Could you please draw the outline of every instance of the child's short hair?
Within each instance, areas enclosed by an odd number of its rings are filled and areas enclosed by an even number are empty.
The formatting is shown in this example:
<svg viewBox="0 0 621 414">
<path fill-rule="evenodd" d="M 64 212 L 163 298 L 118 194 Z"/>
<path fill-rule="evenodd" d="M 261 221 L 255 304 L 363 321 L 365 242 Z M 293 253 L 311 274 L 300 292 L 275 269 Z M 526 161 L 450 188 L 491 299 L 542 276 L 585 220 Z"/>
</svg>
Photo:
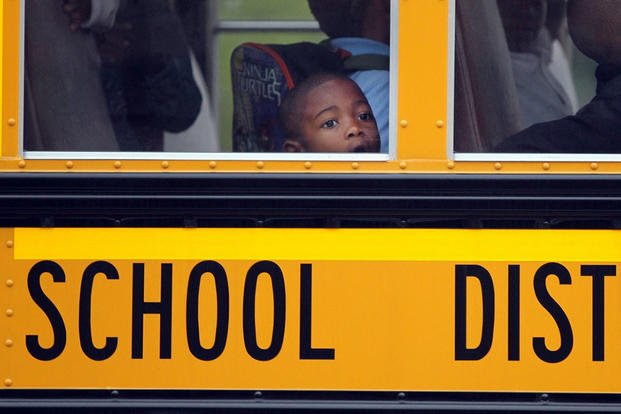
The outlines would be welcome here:
<svg viewBox="0 0 621 414">
<path fill-rule="evenodd" d="M 355 84 L 355 82 L 343 74 L 330 72 L 323 72 L 312 75 L 301 82 L 293 89 L 286 94 L 279 109 L 279 118 L 285 134 L 285 139 L 296 139 L 300 138 L 300 127 L 304 111 L 305 99 L 309 92 L 321 85 L 332 80 L 344 80 Z"/>
</svg>

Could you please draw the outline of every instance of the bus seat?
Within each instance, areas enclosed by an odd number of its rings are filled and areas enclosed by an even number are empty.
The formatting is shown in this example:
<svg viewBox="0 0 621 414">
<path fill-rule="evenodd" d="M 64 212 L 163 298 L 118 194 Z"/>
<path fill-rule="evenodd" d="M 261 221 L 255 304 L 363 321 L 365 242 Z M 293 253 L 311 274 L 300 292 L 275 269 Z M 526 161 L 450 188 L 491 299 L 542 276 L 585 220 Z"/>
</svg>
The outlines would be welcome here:
<svg viewBox="0 0 621 414">
<path fill-rule="evenodd" d="M 520 130 L 518 99 L 512 72 L 510 57 L 497 5 L 496 0 L 478 0 L 474 1 L 456 1 L 455 88 L 454 129 L 454 148 L 456 152 L 485 152 L 490 150 L 504 138 Z"/>
</svg>

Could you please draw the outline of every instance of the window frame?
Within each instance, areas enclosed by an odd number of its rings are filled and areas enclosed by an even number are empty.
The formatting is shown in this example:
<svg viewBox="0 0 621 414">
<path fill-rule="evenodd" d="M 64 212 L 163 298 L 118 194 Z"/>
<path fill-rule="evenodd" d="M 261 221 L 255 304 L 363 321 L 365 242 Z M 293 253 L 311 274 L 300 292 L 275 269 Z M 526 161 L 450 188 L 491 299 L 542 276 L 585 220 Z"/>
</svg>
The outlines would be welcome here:
<svg viewBox="0 0 621 414">
<path fill-rule="evenodd" d="M 2 103 L 3 125 L 0 141 L 0 171 L 160 172 L 295 173 L 465 174 L 480 173 L 484 174 L 525 173 L 532 174 L 567 173 L 588 174 L 621 172 L 621 160 L 612 155 L 524 154 L 454 153 L 453 148 L 453 117 L 455 22 L 455 0 L 444 1 L 428 0 L 414 2 L 405 0 L 392 0 L 391 63 L 390 154 L 308 154 L 302 157 L 288 154 L 272 153 L 132 153 L 128 152 L 98 153 L 53 152 L 45 153 L 23 152 L 21 135 L 23 111 L 20 103 L 23 95 L 24 24 L 22 10 L 24 0 L 5 0 L 2 4 Z"/>
<path fill-rule="evenodd" d="M 582 163 L 589 163 L 589 167 L 591 171 L 599 170 L 600 162 L 608 163 L 621 161 L 621 154 L 581 153 L 503 153 L 481 152 L 458 152 L 454 151 L 454 136 L 452 132 L 452 122 L 450 122 L 451 128 L 447 136 L 449 153 L 449 158 L 456 162 L 462 163 L 493 162 L 497 170 L 502 169 L 502 163 L 499 169 L 497 164 L 501 162 L 520 163 L 524 163 L 521 165 L 535 166 L 537 162 L 546 171 L 551 169 L 551 163 L 554 162 L 556 166 L 570 167 L 572 172 L 580 172 L 573 169 L 573 165 L 577 167 Z M 450 40 L 449 51 L 451 58 L 450 67 L 449 88 L 450 86 L 449 103 L 454 95 L 455 54 L 456 0 L 451 0 L 451 11 Z M 454 110 L 449 112 L 451 117 Z M 450 105 L 454 107 L 455 102 Z M 563 167 L 563 172 L 567 169 Z"/>
<path fill-rule="evenodd" d="M 394 148 L 392 157 L 388 154 L 348 154 L 338 153 L 330 154 L 322 153 L 314 154 L 308 153 L 302 154 L 282 153 L 196 152 L 140 152 L 120 151 L 116 152 L 52 151 L 30 151 L 23 149 L 23 105 L 20 105 L 19 128 L 19 145 L 18 156 L 26 163 L 45 161 L 74 160 L 80 162 L 85 161 L 114 160 L 124 163 L 135 161 L 172 161 L 193 162 L 210 161 L 214 162 L 223 161 L 253 161 L 257 162 L 276 161 L 286 163 L 303 161 L 338 162 L 366 162 L 387 161 L 394 157 Z M 283 21 L 273 22 L 260 20 L 254 21 L 219 20 L 217 16 L 208 22 L 207 48 L 215 63 L 218 58 L 218 37 L 221 33 L 233 31 L 253 31 L 267 29 L 278 31 L 311 31 L 318 30 L 317 22 Z M 20 23 L 20 62 L 24 62 L 24 17 L 22 12 Z M 21 65 L 19 69 L 20 83 L 19 101 L 23 102 L 24 96 L 23 85 L 24 69 Z M 209 69 L 210 75 L 209 84 L 214 85 L 218 83 L 218 73 L 214 68 L 215 64 Z M 217 88 L 211 88 L 212 107 L 217 115 L 219 107 L 213 103 L 218 103 Z M 398 0 L 391 0 L 394 6 L 392 17 L 398 16 Z M 209 13 L 217 12 L 217 3 L 213 2 L 209 7 Z M 22 11 L 26 0 L 19 0 L 19 5 Z M 391 29 L 392 33 L 399 35 L 394 23 Z M 391 109 L 397 104 L 391 103 Z M 391 48 L 396 51 L 396 45 Z M 392 143 L 396 140 L 391 138 Z"/>
</svg>

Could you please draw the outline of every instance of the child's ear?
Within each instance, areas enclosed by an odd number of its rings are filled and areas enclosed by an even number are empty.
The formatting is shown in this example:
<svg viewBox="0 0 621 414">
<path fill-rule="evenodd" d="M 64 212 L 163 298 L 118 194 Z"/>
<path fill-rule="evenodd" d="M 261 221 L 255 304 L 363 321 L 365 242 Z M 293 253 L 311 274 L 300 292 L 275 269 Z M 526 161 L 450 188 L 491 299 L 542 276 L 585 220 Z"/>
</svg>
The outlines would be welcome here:
<svg viewBox="0 0 621 414">
<path fill-rule="evenodd" d="M 283 150 L 286 152 L 304 152 L 304 148 L 302 144 L 298 141 L 289 139 L 284 141 L 283 146 Z"/>
</svg>

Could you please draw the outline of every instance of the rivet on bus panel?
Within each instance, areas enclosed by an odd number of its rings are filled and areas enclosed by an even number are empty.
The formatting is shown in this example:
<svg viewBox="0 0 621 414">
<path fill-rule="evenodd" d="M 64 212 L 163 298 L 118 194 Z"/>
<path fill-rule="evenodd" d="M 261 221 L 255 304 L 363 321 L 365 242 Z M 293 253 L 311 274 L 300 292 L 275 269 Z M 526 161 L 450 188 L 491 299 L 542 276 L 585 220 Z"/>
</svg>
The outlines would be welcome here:
<svg viewBox="0 0 621 414">
<path fill-rule="evenodd" d="M 8 240 L 7 242 L 6 240 L 6 247 L 8 248 L 12 248 L 14 246 L 14 242 L 12 240 Z"/>
<path fill-rule="evenodd" d="M 14 286 L 14 281 L 11 279 L 7 279 L 5 283 L 8 288 L 9 286 L 9 288 Z"/>
<path fill-rule="evenodd" d="M 447 164 L 447 168 L 450 169 L 454 169 L 455 167 L 455 163 L 453 161 L 449 161 Z"/>
<path fill-rule="evenodd" d="M 13 384 L 13 383 L 12 379 L 8 378 L 7 377 L 4 381 L 4 385 L 8 387 L 12 386 Z"/>
<path fill-rule="evenodd" d="M 208 164 L 208 165 L 210 169 L 214 169 L 218 166 L 217 165 L 216 161 L 210 161 Z"/>
<path fill-rule="evenodd" d="M 264 163 L 263 161 L 259 161 L 256 163 L 256 167 L 259 169 L 263 169 L 264 167 Z"/>
<path fill-rule="evenodd" d="M 9 118 L 7 124 L 8 122 L 8 125 L 12 127 L 16 125 L 16 120 L 13 118 Z"/>
<path fill-rule="evenodd" d="M 442 120 L 437 120 L 436 123 L 436 127 L 439 128 L 443 128 L 444 126 L 444 121 Z"/>
<path fill-rule="evenodd" d="M 25 168 L 26 166 L 26 161 L 24 160 L 20 160 L 18 163 L 18 167 L 21 169 Z"/>
<path fill-rule="evenodd" d="M 10 317 L 14 315 L 14 310 L 9 308 L 5 310 L 5 315 L 8 317 Z"/>
<path fill-rule="evenodd" d="M 113 164 L 115 169 L 120 169 L 122 165 L 122 162 L 117 160 L 117 161 L 113 162 L 115 163 Z"/>
<path fill-rule="evenodd" d="M 357 170 L 359 167 L 359 163 L 357 162 L 353 162 L 351 166 L 353 168 L 351 169 Z"/>
<path fill-rule="evenodd" d="M 407 168 L 407 162 L 403 161 L 401 161 L 399 165 L 399 168 L 403 170 Z"/>
<path fill-rule="evenodd" d="M 400 125 L 402 128 L 406 128 L 408 124 L 408 121 L 404 119 L 400 121 Z"/>
<path fill-rule="evenodd" d="M 169 166 L 169 162 L 167 161 L 162 161 L 161 166 L 163 169 L 167 169 Z"/>
<path fill-rule="evenodd" d="M 500 162 L 496 162 L 494 165 L 494 167 L 497 171 L 498 170 L 502 169 L 502 164 Z"/>
<path fill-rule="evenodd" d="M 550 164 L 547 162 L 546 162 L 542 164 L 542 168 L 545 170 L 549 170 L 550 168 Z"/>
<path fill-rule="evenodd" d="M 71 161 L 67 161 L 65 165 L 67 169 L 72 169 L 74 167 L 74 163 Z"/>
<path fill-rule="evenodd" d="M 12 347 L 14 343 L 12 339 L 6 339 L 5 342 L 4 341 L 6 347 Z"/>
<path fill-rule="evenodd" d="M 590 164 L 591 171 L 592 170 L 597 170 L 599 167 L 598 163 L 593 162 L 593 163 Z"/>
</svg>

